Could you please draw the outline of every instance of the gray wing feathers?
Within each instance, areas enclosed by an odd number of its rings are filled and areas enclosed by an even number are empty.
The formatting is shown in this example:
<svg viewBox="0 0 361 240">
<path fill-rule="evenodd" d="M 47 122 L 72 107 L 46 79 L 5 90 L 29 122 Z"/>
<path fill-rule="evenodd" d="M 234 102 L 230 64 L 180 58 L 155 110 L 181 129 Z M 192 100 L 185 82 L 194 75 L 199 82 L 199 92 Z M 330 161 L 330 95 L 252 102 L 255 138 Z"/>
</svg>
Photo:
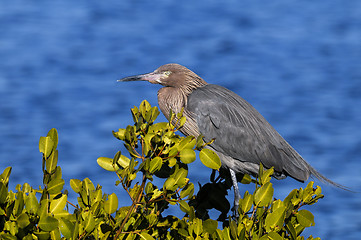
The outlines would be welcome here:
<svg viewBox="0 0 361 240">
<path fill-rule="evenodd" d="M 263 117 L 260 113 L 241 97 L 229 90 L 220 86 L 210 84 L 195 90 L 189 95 L 188 100 L 187 110 L 195 115 L 191 116 L 196 120 L 200 133 L 204 135 L 205 141 L 215 140 L 211 147 L 217 151 L 238 161 L 245 163 L 250 163 L 259 165 L 261 162 L 266 168 L 275 167 L 276 176 L 288 175 L 300 181 L 306 181 L 310 174 L 310 166 L 276 131 Z"/>
</svg>

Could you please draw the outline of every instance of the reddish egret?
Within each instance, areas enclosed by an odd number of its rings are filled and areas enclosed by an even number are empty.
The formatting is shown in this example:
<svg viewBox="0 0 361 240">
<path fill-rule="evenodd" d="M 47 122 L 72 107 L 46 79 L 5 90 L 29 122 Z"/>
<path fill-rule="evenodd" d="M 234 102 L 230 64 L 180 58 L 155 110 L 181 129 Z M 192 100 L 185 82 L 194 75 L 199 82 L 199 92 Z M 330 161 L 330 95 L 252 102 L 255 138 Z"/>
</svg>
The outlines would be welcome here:
<svg viewBox="0 0 361 240">
<path fill-rule="evenodd" d="M 233 92 L 221 86 L 209 84 L 191 70 L 178 64 L 167 64 L 160 67 L 153 72 L 124 78 L 118 81 L 146 81 L 164 86 L 158 92 L 158 104 L 164 115 L 169 119 L 170 110 L 178 114 L 184 106 L 184 113 L 187 119 L 180 131 L 186 136 L 190 135 L 197 136 L 202 133 L 206 142 L 216 139 L 210 146 L 219 156 L 224 167 L 229 169 L 233 184 L 235 195 L 234 211 L 237 212 L 240 195 L 235 174 L 239 172 L 257 176 L 260 163 L 266 168 L 274 167 L 273 178 L 282 179 L 289 176 L 299 181 L 304 182 L 312 175 L 322 181 L 342 188 L 344 187 L 330 180 L 322 175 L 307 163 L 265 119 L 255 108 L 242 98 Z"/>
</svg>

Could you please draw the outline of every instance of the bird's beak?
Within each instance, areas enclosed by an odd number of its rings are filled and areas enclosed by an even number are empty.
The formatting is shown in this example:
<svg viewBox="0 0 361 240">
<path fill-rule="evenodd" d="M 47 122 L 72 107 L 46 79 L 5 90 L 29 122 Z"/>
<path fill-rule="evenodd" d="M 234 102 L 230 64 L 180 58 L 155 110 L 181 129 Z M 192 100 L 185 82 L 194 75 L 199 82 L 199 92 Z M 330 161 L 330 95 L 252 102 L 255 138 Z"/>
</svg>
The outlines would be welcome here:
<svg viewBox="0 0 361 240">
<path fill-rule="evenodd" d="M 147 81 L 154 84 L 160 84 L 162 83 L 161 80 L 163 76 L 163 74 L 159 73 L 152 72 L 150 73 L 144 74 L 132 76 L 126 77 L 116 81 L 120 82 L 137 81 Z"/>
</svg>

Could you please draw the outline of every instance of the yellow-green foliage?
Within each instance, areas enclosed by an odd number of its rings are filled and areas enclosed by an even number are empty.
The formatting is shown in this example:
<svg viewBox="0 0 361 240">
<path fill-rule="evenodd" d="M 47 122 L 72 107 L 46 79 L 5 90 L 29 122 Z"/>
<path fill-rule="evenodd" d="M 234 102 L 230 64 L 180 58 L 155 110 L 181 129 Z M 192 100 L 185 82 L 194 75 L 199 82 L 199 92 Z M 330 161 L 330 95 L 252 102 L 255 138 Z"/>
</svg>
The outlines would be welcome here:
<svg viewBox="0 0 361 240">
<path fill-rule="evenodd" d="M 159 113 L 158 108 L 150 106 L 148 102 L 143 101 L 139 108 L 135 107 L 131 110 L 135 124 L 112 133 L 123 142 L 128 151 L 125 156 L 120 152 L 116 153 L 114 158 L 101 157 L 97 160 L 99 165 L 106 170 L 113 171 L 116 184 L 125 191 L 132 202 L 131 206 L 118 206 L 118 198 L 116 194 L 104 194 L 100 185 L 96 186 L 87 178 L 83 180 L 72 179 L 69 184 L 78 197 L 78 203 L 67 202 L 69 192 L 63 189 L 64 183 L 60 166 L 58 166 L 58 154 L 57 147 L 58 137 L 56 129 L 50 130 L 46 137 L 40 137 L 39 149 L 42 154 L 43 185 L 38 189 L 32 188 L 29 184 L 17 185 L 16 192 L 7 190 L 11 167 L 6 168 L 0 176 L 0 239 L 185 239 L 304 239 L 300 235 L 306 227 L 314 226 L 314 218 L 311 212 L 299 208 L 313 204 L 323 197 L 320 187 L 313 188 L 313 182 L 309 183 L 305 189 L 294 189 L 283 201 L 273 198 L 274 189 L 270 181 L 273 169 L 264 170 L 260 167 L 258 179 L 251 179 L 248 175 L 239 176 L 241 183 L 254 184 L 256 189 L 253 193 L 245 192 L 239 203 L 238 219 L 234 219 L 229 211 L 230 205 L 225 196 L 231 185 L 221 168 L 219 174 L 225 178 L 215 177 L 215 171 L 211 174 L 210 182 L 200 187 L 196 195 L 194 185 L 188 178 L 188 164 L 195 161 L 197 150 L 203 164 L 213 169 L 220 169 L 220 161 L 217 155 L 206 147 L 209 143 L 204 143 L 201 137 L 182 137 L 176 134 L 185 122 L 182 113 L 170 115 L 177 120 L 176 124 L 154 122 Z M 164 210 L 168 208 L 179 208 L 184 214 L 183 219 L 170 215 L 166 216 Z M 209 218 L 208 210 L 213 208 L 221 212 L 217 220 Z M 153 182 L 156 177 L 162 184 L 158 186 Z M 311 235 L 308 239 L 313 239 Z"/>
</svg>

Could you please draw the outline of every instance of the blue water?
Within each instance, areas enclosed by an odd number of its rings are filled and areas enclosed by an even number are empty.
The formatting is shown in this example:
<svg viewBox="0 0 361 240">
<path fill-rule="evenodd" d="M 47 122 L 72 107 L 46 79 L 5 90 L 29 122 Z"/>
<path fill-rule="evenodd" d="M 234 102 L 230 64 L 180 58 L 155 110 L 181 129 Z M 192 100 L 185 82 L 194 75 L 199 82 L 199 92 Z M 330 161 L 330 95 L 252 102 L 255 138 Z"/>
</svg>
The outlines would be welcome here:
<svg viewBox="0 0 361 240">
<path fill-rule="evenodd" d="M 101 169 L 96 162 L 98 156 L 112 157 L 123 145 L 112 136 L 111 131 L 132 123 L 129 109 L 146 98 L 152 105 L 157 105 L 156 93 L 160 86 L 143 83 L 116 83 L 116 79 L 133 74 L 149 72 L 165 63 L 176 62 L 187 66 L 209 82 L 222 85 L 236 92 L 254 105 L 285 138 L 319 171 L 332 179 L 357 191 L 361 190 L 361 1 L 354 0 L 306 1 L 210 1 L 43 1 L 37 4 L 26 1 L 1 1 L 0 11 L 0 171 L 9 165 L 13 166 L 10 187 L 14 189 L 15 184 L 27 182 L 34 186 L 42 185 L 41 156 L 38 150 L 38 139 L 54 126 L 59 132 L 59 160 L 66 183 L 72 178 L 82 179 L 88 177 L 96 184 L 102 184 L 106 193 L 121 191 L 114 186 L 115 176 Z M 358 239 L 361 232 L 361 193 L 351 193 L 322 185 L 326 197 L 309 209 L 315 214 L 316 225 L 305 232 L 305 236 L 310 234 L 326 239 Z M 274 181 L 277 197 L 283 198 L 291 189 L 306 186 L 291 179 Z M 190 176 L 191 181 L 205 183 L 209 178 L 209 171 L 196 162 Z"/>
</svg>

